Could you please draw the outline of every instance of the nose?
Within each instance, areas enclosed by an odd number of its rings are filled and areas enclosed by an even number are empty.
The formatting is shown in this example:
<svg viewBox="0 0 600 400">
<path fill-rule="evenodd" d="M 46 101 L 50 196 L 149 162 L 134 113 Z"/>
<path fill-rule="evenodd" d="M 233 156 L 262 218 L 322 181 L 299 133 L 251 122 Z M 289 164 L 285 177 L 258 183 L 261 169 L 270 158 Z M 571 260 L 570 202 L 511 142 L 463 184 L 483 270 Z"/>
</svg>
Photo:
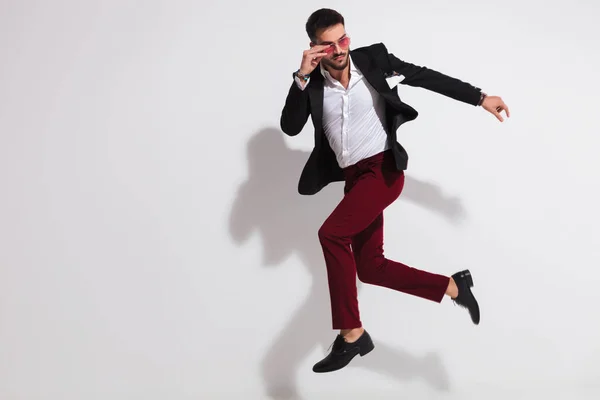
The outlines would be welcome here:
<svg viewBox="0 0 600 400">
<path fill-rule="evenodd" d="M 332 45 L 334 49 L 334 54 L 339 54 L 343 53 L 343 49 L 342 48 L 339 44 L 340 43 L 335 43 Z"/>
</svg>

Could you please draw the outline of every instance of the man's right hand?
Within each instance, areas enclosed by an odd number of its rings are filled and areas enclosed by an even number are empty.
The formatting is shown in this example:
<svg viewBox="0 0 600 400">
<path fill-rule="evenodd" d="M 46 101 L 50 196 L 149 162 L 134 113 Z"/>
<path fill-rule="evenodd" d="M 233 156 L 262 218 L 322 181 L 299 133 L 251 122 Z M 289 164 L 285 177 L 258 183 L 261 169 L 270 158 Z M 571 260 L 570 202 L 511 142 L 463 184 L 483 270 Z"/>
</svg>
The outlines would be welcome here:
<svg viewBox="0 0 600 400">
<path fill-rule="evenodd" d="M 320 61 L 323 57 L 329 54 L 323 51 L 329 46 L 327 45 L 315 45 L 309 49 L 304 51 L 302 60 L 299 72 L 304 75 L 308 75 L 318 66 Z"/>
</svg>

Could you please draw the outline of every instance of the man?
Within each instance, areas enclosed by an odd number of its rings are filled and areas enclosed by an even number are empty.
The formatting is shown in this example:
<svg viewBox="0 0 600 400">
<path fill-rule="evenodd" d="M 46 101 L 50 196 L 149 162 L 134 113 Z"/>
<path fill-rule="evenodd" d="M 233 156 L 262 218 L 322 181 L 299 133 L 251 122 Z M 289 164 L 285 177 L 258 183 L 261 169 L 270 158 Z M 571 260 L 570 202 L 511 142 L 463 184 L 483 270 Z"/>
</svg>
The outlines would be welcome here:
<svg viewBox="0 0 600 400">
<path fill-rule="evenodd" d="M 430 69 L 405 62 L 390 54 L 382 43 L 350 50 L 350 38 L 346 35 L 344 17 L 332 9 L 319 9 L 307 19 L 306 30 L 310 40 L 310 48 L 304 51 L 300 67 L 295 73 L 281 114 L 280 127 L 289 136 L 300 134 L 310 115 L 314 126 L 315 146 L 301 174 L 298 189 L 301 195 L 314 195 L 331 182 L 344 181 L 344 197 L 318 231 L 327 270 L 333 329 L 339 330 L 330 353 L 313 367 L 313 372 L 327 372 L 342 369 L 358 354 L 364 356 L 375 347 L 361 321 L 357 298 L 356 275 L 363 282 L 388 288 L 440 303 L 446 294 L 457 304 L 467 309 L 474 324 L 479 324 L 480 316 L 478 304 L 471 290 L 473 280 L 469 270 L 460 271 L 450 277 L 419 270 L 386 258 L 383 253 L 383 210 L 398 198 L 402 190 L 408 157 L 406 151 L 397 141 L 396 131 L 403 123 L 417 118 L 417 111 L 400 100 L 396 87 L 398 83 L 427 89 L 473 106 L 480 106 L 503 122 L 502 111 L 510 118 L 509 109 L 500 97 L 487 95 L 474 86 Z"/>
</svg>

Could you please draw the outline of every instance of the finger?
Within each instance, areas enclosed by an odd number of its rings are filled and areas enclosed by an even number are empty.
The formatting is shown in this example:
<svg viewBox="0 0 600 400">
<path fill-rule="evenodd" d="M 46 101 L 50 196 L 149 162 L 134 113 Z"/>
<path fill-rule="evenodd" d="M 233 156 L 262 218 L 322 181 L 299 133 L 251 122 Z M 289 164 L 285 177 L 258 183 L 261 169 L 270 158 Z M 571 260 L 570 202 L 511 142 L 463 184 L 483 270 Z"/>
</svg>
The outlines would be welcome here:
<svg viewBox="0 0 600 400">
<path fill-rule="evenodd" d="M 313 59 L 316 57 L 321 57 L 325 55 L 327 55 L 327 53 L 321 50 L 317 50 L 311 49 L 309 50 L 305 50 L 303 53 L 303 58 L 306 59 Z"/>
<path fill-rule="evenodd" d="M 313 46 L 309 51 L 309 53 L 312 53 L 319 52 L 329 47 L 329 45 L 315 45 L 317 46 Z"/>
<path fill-rule="evenodd" d="M 500 122 L 503 122 L 503 118 L 499 112 L 498 112 L 494 113 L 494 114 Z"/>
<path fill-rule="evenodd" d="M 503 103 L 502 105 L 497 107 L 497 109 L 496 109 L 499 113 L 503 111 L 505 112 L 507 117 L 510 117 L 510 113 L 507 106 Z"/>
</svg>

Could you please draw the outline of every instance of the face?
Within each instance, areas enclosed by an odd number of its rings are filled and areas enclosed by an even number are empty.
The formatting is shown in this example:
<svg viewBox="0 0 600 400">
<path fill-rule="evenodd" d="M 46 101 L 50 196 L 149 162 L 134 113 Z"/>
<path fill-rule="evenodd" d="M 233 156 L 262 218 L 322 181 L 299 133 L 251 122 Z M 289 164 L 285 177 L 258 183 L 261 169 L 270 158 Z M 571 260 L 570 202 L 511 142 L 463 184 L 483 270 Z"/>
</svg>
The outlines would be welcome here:
<svg viewBox="0 0 600 400">
<path fill-rule="evenodd" d="M 317 43 L 311 43 L 311 47 L 315 45 L 326 45 L 330 46 L 324 51 L 328 53 L 328 55 L 322 58 L 321 62 L 325 67 L 329 67 L 338 70 L 342 70 L 346 68 L 349 62 L 349 51 L 350 39 L 346 34 L 344 26 L 342 24 L 338 24 L 331 27 L 317 32 Z"/>
</svg>

